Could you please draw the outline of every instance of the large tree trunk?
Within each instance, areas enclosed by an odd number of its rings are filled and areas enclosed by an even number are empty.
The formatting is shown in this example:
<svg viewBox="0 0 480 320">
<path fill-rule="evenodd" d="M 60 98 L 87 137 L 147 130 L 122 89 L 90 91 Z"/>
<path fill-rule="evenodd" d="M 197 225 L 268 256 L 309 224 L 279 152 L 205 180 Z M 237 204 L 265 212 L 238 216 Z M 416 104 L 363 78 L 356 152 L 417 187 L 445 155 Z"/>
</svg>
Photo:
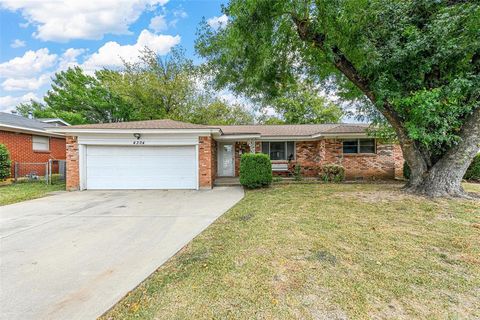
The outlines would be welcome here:
<svg viewBox="0 0 480 320">
<path fill-rule="evenodd" d="M 406 190 L 410 192 L 434 197 L 451 196 L 457 197 L 466 195 L 461 185 L 462 180 L 465 173 L 474 158 L 480 149 L 480 108 L 477 108 L 470 116 L 462 127 L 459 143 L 446 152 L 447 153 L 420 177 L 416 177 L 416 182 L 407 184 Z"/>
</svg>

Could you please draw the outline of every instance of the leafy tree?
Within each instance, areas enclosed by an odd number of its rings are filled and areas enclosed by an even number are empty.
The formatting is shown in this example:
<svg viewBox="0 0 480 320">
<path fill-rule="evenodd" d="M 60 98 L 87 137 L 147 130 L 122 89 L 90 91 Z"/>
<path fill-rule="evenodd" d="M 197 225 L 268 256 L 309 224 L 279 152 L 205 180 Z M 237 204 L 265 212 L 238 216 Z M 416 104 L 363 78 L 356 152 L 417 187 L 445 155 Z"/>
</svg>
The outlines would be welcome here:
<svg viewBox="0 0 480 320">
<path fill-rule="evenodd" d="M 201 27 L 196 45 L 197 50 L 208 62 L 218 88 L 227 87 L 236 92 L 264 99 L 272 99 L 280 95 L 284 87 L 294 84 L 301 78 L 318 85 L 334 82 L 341 97 L 368 101 L 362 108 L 369 109 L 375 123 L 388 123 L 394 129 L 406 160 L 411 168 L 411 177 L 407 186 L 408 191 L 434 196 L 464 196 L 461 179 L 480 146 L 480 5 L 478 1 L 386 0 L 356 1 L 352 0 L 338 1 L 322 0 L 316 1 L 233 0 L 222 10 L 229 18 L 225 28 L 212 29 L 205 22 Z"/>
<path fill-rule="evenodd" d="M 139 119 L 161 119 L 166 118 L 203 124 L 244 124 L 253 122 L 253 115 L 240 105 L 230 105 L 226 102 L 218 99 L 214 93 L 202 87 L 203 80 L 201 74 L 193 64 L 191 60 L 186 58 L 183 50 L 175 47 L 169 55 L 162 57 L 146 47 L 140 54 L 139 62 L 133 64 L 125 62 L 125 68 L 121 73 L 114 71 L 105 70 L 96 74 L 111 91 L 115 92 L 131 105 L 134 110 L 134 118 Z"/>
<path fill-rule="evenodd" d="M 80 114 L 73 111 L 69 111 L 55 110 L 39 102 L 30 99 L 30 102 L 22 103 L 17 106 L 16 109 L 18 113 L 27 118 L 31 114 L 36 118 L 59 118 L 64 120 L 68 123 L 72 125 L 83 124 L 87 123 L 87 119 Z"/>
<path fill-rule="evenodd" d="M 250 124 L 254 122 L 254 117 L 253 113 L 248 111 L 241 105 L 230 105 L 226 102 L 222 100 L 216 99 L 210 103 L 203 105 L 199 105 L 194 108 L 189 116 L 188 122 L 210 125 L 231 125 Z"/>
<path fill-rule="evenodd" d="M 111 70 L 105 69 L 95 72 L 94 76 L 88 75 L 79 67 L 71 68 L 56 74 L 53 80 L 52 88 L 44 98 L 45 104 L 34 101 L 17 105 L 17 111 L 26 117 L 31 113 L 37 118 L 59 117 L 72 124 L 115 122 L 134 120 L 162 119 L 166 118 L 197 123 L 212 124 L 244 124 L 253 122 L 253 114 L 240 105 L 231 105 L 217 98 L 214 93 L 199 86 L 202 82 L 201 75 L 193 65 L 192 61 L 186 58 L 182 49 L 175 49 L 167 57 L 162 57 L 146 47 L 140 54 L 140 61 L 136 63 L 125 63 L 123 70 Z"/>
<path fill-rule="evenodd" d="M 115 92 L 109 89 L 104 83 L 104 73 L 101 71 L 96 72 L 95 76 L 86 75 L 80 67 L 74 67 L 64 71 L 56 73 L 52 85 L 52 89 L 48 91 L 44 99 L 48 108 L 47 110 L 55 114 L 65 112 L 69 113 L 80 114 L 82 118 L 82 122 L 89 123 L 113 122 L 126 121 L 133 119 L 133 110 L 128 102 L 127 102 Z"/>
<path fill-rule="evenodd" d="M 325 123 L 335 123 L 339 122 L 343 114 L 342 109 L 338 106 L 328 101 L 323 97 L 312 91 L 303 90 L 282 95 L 281 97 L 272 100 L 272 108 L 283 118 L 285 123 L 292 124 Z"/>
<path fill-rule="evenodd" d="M 124 69 L 121 73 L 109 72 L 109 75 L 105 74 L 105 79 L 110 78 L 109 86 L 131 105 L 135 112 L 136 119 L 158 119 L 169 118 L 179 120 L 183 120 L 186 114 L 195 102 L 195 98 L 197 91 L 195 79 L 194 67 L 192 61 L 186 58 L 182 49 L 175 49 L 169 54 L 163 57 L 146 47 L 140 54 L 138 63 L 125 63 Z"/>
<path fill-rule="evenodd" d="M 286 124 L 284 120 L 279 118 L 278 116 L 272 115 L 262 114 L 259 116 L 257 116 L 256 121 L 261 124 L 272 125 L 279 125 Z"/>
</svg>

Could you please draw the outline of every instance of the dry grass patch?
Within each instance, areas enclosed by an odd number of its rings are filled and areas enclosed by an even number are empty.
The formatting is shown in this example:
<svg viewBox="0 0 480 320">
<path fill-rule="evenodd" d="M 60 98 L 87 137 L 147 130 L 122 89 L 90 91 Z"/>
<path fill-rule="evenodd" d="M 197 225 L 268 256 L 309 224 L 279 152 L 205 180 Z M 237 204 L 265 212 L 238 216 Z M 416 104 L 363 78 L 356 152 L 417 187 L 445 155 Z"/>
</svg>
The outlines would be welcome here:
<svg viewBox="0 0 480 320">
<path fill-rule="evenodd" d="M 474 226 L 480 223 L 479 202 L 468 200 L 433 200 L 405 195 L 399 191 L 400 185 L 371 184 L 347 185 L 299 185 L 281 185 L 257 191 L 248 191 L 245 198 L 157 271 L 104 316 L 105 319 L 344 319 L 479 318 L 480 289 L 480 228 Z"/>
</svg>

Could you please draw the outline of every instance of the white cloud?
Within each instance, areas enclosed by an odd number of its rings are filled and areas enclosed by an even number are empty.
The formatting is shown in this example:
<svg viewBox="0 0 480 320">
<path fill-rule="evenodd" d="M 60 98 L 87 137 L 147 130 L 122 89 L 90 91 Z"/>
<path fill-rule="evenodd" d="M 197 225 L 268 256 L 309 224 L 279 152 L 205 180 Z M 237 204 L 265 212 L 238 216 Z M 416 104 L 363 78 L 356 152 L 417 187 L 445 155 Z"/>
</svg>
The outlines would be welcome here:
<svg viewBox="0 0 480 320">
<path fill-rule="evenodd" d="M 14 58 L 10 60 L 0 64 L 0 77 L 6 78 L 11 77 L 17 78 L 26 77 L 30 77 L 41 72 L 50 67 L 54 65 L 57 59 L 57 54 L 50 54 L 48 48 L 43 48 L 36 51 L 28 50 L 23 56 Z"/>
<path fill-rule="evenodd" d="M 22 40 L 18 39 L 16 39 L 13 41 L 12 42 L 10 46 L 13 48 L 18 48 L 26 46 L 26 42 Z"/>
<path fill-rule="evenodd" d="M 17 105 L 21 103 L 27 102 L 31 100 L 41 101 L 41 100 L 35 93 L 31 92 L 30 92 L 26 94 L 25 95 L 16 97 L 12 96 L 0 96 L 0 111 L 7 112 L 11 112 L 9 111 L 14 110 Z"/>
<path fill-rule="evenodd" d="M 81 55 L 87 50 L 83 49 L 68 48 L 62 55 L 59 60 L 57 71 L 60 71 L 79 65 L 77 58 Z"/>
<path fill-rule="evenodd" d="M 42 101 L 38 96 L 42 96 L 46 85 L 50 84 L 51 78 L 55 72 L 61 71 L 79 64 L 77 60 L 79 56 L 85 52 L 85 49 L 68 48 L 63 54 L 59 55 L 49 53 L 48 49 L 44 48 L 36 51 L 28 51 L 22 56 L 0 64 L 0 78 L 7 78 L 0 83 L 0 87 L 5 91 L 23 91 L 28 93 L 17 96 L 8 95 L 0 96 L 0 111 L 7 111 L 14 110 L 17 105 L 31 100 Z"/>
<path fill-rule="evenodd" d="M 109 68 L 119 67 L 123 65 L 122 58 L 128 62 L 134 62 L 138 61 L 138 57 L 141 50 L 145 47 L 147 47 L 161 55 L 167 54 L 175 45 L 179 44 L 181 39 L 179 35 L 175 36 L 167 35 L 157 35 L 152 33 L 147 30 L 143 30 L 140 34 L 135 44 L 131 45 L 121 45 L 114 41 L 107 42 L 94 53 L 87 58 L 83 65 L 84 70 L 90 72 L 104 67 Z"/>
<path fill-rule="evenodd" d="M 61 71 L 79 64 L 77 58 L 86 50 L 82 49 L 69 48 L 60 56 L 49 53 L 48 49 L 44 48 L 36 51 L 28 51 L 21 57 L 17 57 L 1 64 L 0 65 L 0 78 L 6 78 L 0 85 L 3 90 L 8 91 L 34 91 L 49 83 L 50 79 L 56 72 Z"/>
<path fill-rule="evenodd" d="M 224 13 L 223 15 L 218 17 L 216 16 L 213 17 L 207 20 L 208 25 L 214 29 L 225 28 L 228 22 L 228 18 Z"/>
<path fill-rule="evenodd" d="M 26 78 L 9 78 L 2 82 L 1 85 L 2 88 L 7 91 L 33 91 L 37 90 L 50 81 L 50 73 L 46 73 L 41 75 L 37 78 L 38 77 Z"/>
<path fill-rule="evenodd" d="M 177 9 L 173 11 L 173 13 L 174 17 L 179 18 L 187 18 L 188 16 L 187 12 L 180 8 L 181 9 Z"/>
<path fill-rule="evenodd" d="M 165 5 L 169 0 L 131 0 L 127 1 L 109 0 L 85 0 L 81 1 L 75 0 L 66 0 L 62 1 L 54 0 L 28 0 L 24 1 L 14 0 L 1 0 L 0 5 L 4 8 L 11 11 L 20 11 L 29 24 L 36 27 L 36 31 L 34 37 L 45 41 L 49 40 L 63 42 L 73 39 L 101 39 L 106 33 L 117 34 L 130 34 L 129 26 L 139 18 L 142 12 L 156 7 Z"/>
<path fill-rule="evenodd" d="M 156 32 L 159 32 L 167 29 L 167 23 L 164 15 L 154 16 L 150 21 L 149 28 Z"/>
</svg>

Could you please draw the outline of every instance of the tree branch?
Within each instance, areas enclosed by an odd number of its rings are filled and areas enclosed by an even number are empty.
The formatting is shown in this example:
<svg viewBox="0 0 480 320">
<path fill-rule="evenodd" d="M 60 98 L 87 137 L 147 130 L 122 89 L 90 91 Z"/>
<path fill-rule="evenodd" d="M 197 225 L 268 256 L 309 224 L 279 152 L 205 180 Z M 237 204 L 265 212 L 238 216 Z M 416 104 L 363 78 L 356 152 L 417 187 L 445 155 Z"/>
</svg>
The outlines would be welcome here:
<svg viewBox="0 0 480 320">
<path fill-rule="evenodd" d="M 334 66 L 364 93 L 374 105 L 378 101 L 375 93 L 371 90 L 369 80 L 361 76 L 353 64 L 337 46 L 328 49 L 325 45 L 326 35 L 312 29 L 309 20 L 305 18 L 300 18 L 294 15 L 290 15 L 296 27 L 300 39 L 306 42 L 312 42 L 315 47 L 324 52 L 331 51 L 334 57 Z M 396 132 L 402 147 L 405 158 L 409 164 L 413 164 L 418 171 L 416 176 L 421 176 L 428 168 L 431 164 L 430 158 L 423 152 L 421 147 L 416 142 L 409 138 L 401 117 L 388 102 L 384 102 L 382 106 L 378 109 L 389 122 Z"/>
</svg>

